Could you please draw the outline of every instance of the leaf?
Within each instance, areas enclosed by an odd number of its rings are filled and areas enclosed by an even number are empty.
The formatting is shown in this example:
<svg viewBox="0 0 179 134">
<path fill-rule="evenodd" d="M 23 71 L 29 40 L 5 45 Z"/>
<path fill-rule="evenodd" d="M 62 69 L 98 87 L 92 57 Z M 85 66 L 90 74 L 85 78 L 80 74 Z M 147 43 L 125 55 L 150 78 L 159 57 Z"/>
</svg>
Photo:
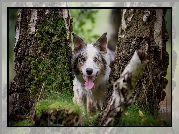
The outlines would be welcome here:
<svg viewBox="0 0 179 134">
<path fill-rule="evenodd" d="M 156 122 L 160 123 L 164 121 L 161 119 L 156 119 Z"/>
<path fill-rule="evenodd" d="M 50 119 L 55 120 L 56 118 L 53 114 Z"/>
<path fill-rule="evenodd" d="M 94 117 L 90 116 L 88 117 L 91 119 Z"/>
<path fill-rule="evenodd" d="M 144 116 L 142 112 L 142 111 L 139 110 L 138 113 L 139 111 L 139 116 L 142 117 Z"/>
<path fill-rule="evenodd" d="M 129 115 L 128 111 L 127 113 L 126 111 L 125 115 Z"/>
<path fill-rule="evenodd" d="M 142 118 L 141 122 L 143 123 L 144 122 L 148 119 L 146 118 Z"/>
<path fill-rule="evenodd" d="M 30 117 L 31 116 L 26 116 L 26 119 L 29 119 Z"/>
</svg>

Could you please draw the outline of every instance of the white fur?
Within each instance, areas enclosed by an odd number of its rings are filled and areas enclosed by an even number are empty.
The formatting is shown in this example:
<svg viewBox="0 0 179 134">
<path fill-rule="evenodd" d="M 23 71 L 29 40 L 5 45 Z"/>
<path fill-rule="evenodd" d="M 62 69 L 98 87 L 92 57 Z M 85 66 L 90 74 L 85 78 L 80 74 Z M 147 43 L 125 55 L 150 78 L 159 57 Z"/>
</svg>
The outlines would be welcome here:
<svg viewBox="0 0 179 134">
<path fill-rule="evenodd" d="M 124 75 L 127 73 L 131 73 L 132 75 L 132 84 L 131 82 L 132 86 L 135 86 L 136 83 L 139 78 L 137 77 L 140 77 L 141 70 L 143 70 L 144 66 L 145 68 L 146 63 L 142 63 L 142 62 L 139 57 L 137 53 L 137 51 L 135 51 L 135 52 L 131 59 L 129 63 L 125 68 L 122 74 L 122 76 L 126 77 L 128 75 Z"/>
<path fill-rule="evenodd" d="M 91 44 L 88 44 L 86 49 L 87 57 L 88 57 L 82 69 L 82 74 L 79 75 L 87 75 L 86 72 L 86 68 L 92 68 L 93 70 L 92 76 L 93 75 L 94 77 L 97 73 L 98 72 L 97 78 L 95 79 L 94 86 L 91 90 L 87 89 L 84 85 L 84 81 L 81 76 L 75 76 L 74 83 L 74 89 L 73 87 L 74 92 L 74 96 L 73 100 L 81 105 L 85 106 L 86 102 L 85 100 L 86 100 L 90 99 L 92 102 L 92 106 L 93 108 L 102 110 L 103 105 L 106 98 L 108 85 L 108 82 L 110 71 L 111 70 L 109 66 L 110 62 L 113 58 L 113 52 L 107 49 L 107 53 L 105 54 L 106 64 L 106 69 L 104 74 L 100 72 L 100 67 L 96 65 L 94 61 L 94 57 L 98 52 L 99 54 L 99 50 Z"/>
<path fill-rule="evenodd" d="M 88 45 L 87 46 L 87 50 L 86 48 L 87 53 L 87 57 L 88 57 L 86 62 L 85 65 L 85 67 L 84 65 L 82 71 L 84 75 L 88 75 L 86 73 L 86 68 L 92 68 L 93 70 L 92 76 L 93 74 L 95 76 L 100 69 L 97 65 L 96 67 L 96 64 L 94 64 L 93 58 L 96 54 L 97 53 L 97 49 L 91 44 L 90 44 Z"/>
</svg>

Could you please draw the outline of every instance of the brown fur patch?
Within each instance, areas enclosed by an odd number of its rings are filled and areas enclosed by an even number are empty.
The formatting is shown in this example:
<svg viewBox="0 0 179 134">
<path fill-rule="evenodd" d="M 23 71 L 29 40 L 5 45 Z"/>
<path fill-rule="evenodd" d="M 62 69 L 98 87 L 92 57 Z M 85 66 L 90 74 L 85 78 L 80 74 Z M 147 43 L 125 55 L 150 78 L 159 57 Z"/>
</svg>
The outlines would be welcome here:
<svg viewBox="0 0 179 134">
<path fill-rule="evenodd" d="M 99 49 L 99 50 L 105 54 L 106 52 L 107 54 L 107 46 L 106 48 L 107 42 L 107 36 L 106 38 L 107 33 L 104 33 L 95 43 L 95 44 Z"/>
<path fill-rule="evenodd" d="M 86 61 L 88 57 L 86 52 L 84 55 L 83 53 L 83 57 L 85 58 Z"/>
<path fill-rule="evenodd" d="M 84 63 L 78 63 L 77 66 L 78 70 L 81 71 L 82 71 L 82 69 L 84 65 Z"/>
<path fill-rule="evenodd" d="M 74 53 L 77 54 L 81 49 L 82 51 L 82 49 L 86 44 L 79 36 L 74 33 L 72 33 L 73 37 L 74 47 Z"/>
<path fill-rule="evenodd" d="M 85 61 L 86 61 L 88 57 L 86 53 L 85 53 L 79 58 L 80 60 L 80 62 L 78 62 L 77 67 L 79 71 L 82 71 L 83 65 L 84 67 Z"/>
</svg>

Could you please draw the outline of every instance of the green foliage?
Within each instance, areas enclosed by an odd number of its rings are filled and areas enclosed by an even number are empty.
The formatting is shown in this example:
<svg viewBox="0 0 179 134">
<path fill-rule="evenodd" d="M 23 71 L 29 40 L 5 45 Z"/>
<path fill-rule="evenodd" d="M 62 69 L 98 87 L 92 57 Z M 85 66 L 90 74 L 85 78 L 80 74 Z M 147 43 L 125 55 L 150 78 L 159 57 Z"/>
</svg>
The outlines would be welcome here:
<svg viewBox="0 0 179 134">
<path fill-rule="evenodd" d="M 33 126 L 33 124 L 31 120 L 29 119 L 23 119 L 25 120 L 16 121 L 18 122 L 14 121 L 10 121 L 9 123 L 9 126 Z"/>
<path fill-rule="evenodd" d="M 9 63 L 9 81 L 12 81 L 13 73 L 14 69 L 13 71 L 14 54 L 13 50 L 15 42 L 15 24 L 17 19 L 16 17 L 17 9 L 9 9 L 9 13 L 7 17 L 9 17 L 9 21 L 8 23 L 9 29 L 8 33 L 9 31 L 8 40 L 9 38 L 8 42 L 9 50 L 8 49 L 9 53 L 8 52 L 9 57 L 8 61 Z M 5 43 L 1 43 L 4 45 L 5 47 Z M 6 28 L 5 29 L 6 31 Z"/>
<path fill-rule="evenodd" d="M 72 9 L 70 10 L 73 17 L 73 32 L 74 32 L 78 35 L 84 40 L 88 43 L 90 43 L 95 40 L 100 36 L 96 34 L 92 34 L 92 33 L 94 29 L 93 29 L 96 22 L 96 14 L 97 14 L 99 10 L 95 9 Z"/>
<path fill-rule="evenodd" d="M 9 9 L 9 17 L 8 15 L 9 19 L 9 24 L 8 22 L 9 26 L 9 45 L 8 43 L 9 47 L 9 58 L 8 61 L 9 59 L 11 63 L 13 60 L 13 49 L 15 42 L 15 23 L 17 19 L 16 17 L 17 9 Z"/>
</svg>

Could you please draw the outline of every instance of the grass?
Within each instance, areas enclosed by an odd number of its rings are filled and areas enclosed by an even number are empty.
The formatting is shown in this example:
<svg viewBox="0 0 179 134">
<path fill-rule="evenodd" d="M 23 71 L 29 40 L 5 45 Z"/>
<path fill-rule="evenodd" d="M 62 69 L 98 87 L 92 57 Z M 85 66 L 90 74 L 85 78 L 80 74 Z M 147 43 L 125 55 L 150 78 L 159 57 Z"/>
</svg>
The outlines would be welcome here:
<svg viewBox="0 0 179 134">
<path fill-rule="evenodd" d="M 31 120 L 32 119 L 23 119 L 25 120 L 15 121 L 11 121 L 9 122 L 9 126 L 33 126 L 33 124 Z"/>
<path fill-rule="evenodd" d="M 83 114 L 84 110 L 79 106 L 77 104 L 73 103 L 72 99 L 70 99 L 70 97 L 64 94 L 59 95 L 61 96 L 56 96 L 56 95 L 52 97 L 50 97 L 47 99 L 42 99 L 37 103 L 36 104 L 36 112 L 37 116 L 40 116 L 43 111 L 47 112 L 48 111 L 52 111 L 53 113 L 53 110 L 57 110 L 57 111 L 61 109 L 69 110 L 68 112 L 69 114 L 73 112 L 81 116 L 83 116 L 84 126 L 95 126 L 96 122 L 97 124 L 96 120 L 98 117 L 102 112 L 91 113 L 90 116 L 84 115 Z"/>
<path fill-rule="evenodd" d="M 49 111 L 53 109 L 57 109 L 61 108 L 69 110 L 69 113 L 74 112 L 80 115 L 82 113 L 82 109 L 76 104 L 73 103 L 71 98 L 70 100 L 69 97 L 63 94 L 59 95 L 61 96 L 57 95 L 53 95 L 53 97 L 50 97 L 46 99 L 42 99 L 38 101 L 40 102 L 37 102 L 35 108 L 36 106 L 36 112 L 37 116 L 40 116 L 41 112 L 45 111 Z"/>
<path fill-rule="evenodd" d="M 91 113 L 90 116 L 85 116 L 84 126 L 96 126 L 97 124 L 96 125 L 97 121 L 96 121 L 100 114 L 101 114 L 103 113 L 99 111 L 95 113 Z"/>
<path fill-rule="evenodd" d="M 171 124 L 171 122 L 170 121 L 166 121 L 162 119 L 157 116 L 155 116 L 151 114 L 147 111 L 141 108 L 137 105 L 135 104 L 134 106 L 134 104 L 129 107 L 128 108 L 123 114 L 118 125 L 119 126 L 170 126 Z"/>
<path fill-rule="evenodd" d="M 171 125 L 171 121 L 167 121 L 163 119 L 158 117 L 151 114 L 146 110 L 142 108 L 141 108 L 136 104 L 132 104 L 134 105 L 129 106 L 127 110 L 123 113 L 119 122 L 120 123 L 116 125 L 119 126 L 169 126 Z M 42 112 L 50 112 L 50 111 L 63 109 L 68 110 L 68 112 L 69 114 L 73 112 L 81 116 L 83 116 L 81 107 L 80 107 L 76 104 L 73 103 L 72 99 L 71 98 L 63 94 L 59 95 L 54 95 L 46 99 L 42 99 L 37 102 L 35 108 L 36 106 L 36 112 L 37 116 L 40 116 Z M 84 126 L 96 126 L 97 120 L 97 119 L 102 112 L 98 112 L 96 113 L 91 113 L 90 116 L 84 116 Z M 33 126 L 33 125 L 30 119 L 24 119 L 26 120 L 18 121 L 19 122 L 12 121 L 10 122 L 10 126 Z"/>
<path fill-rule="evenodd" d="M 69 110 L 68 112 L 69 114 L 73 112 L 81 116 L 83 116 L 84 126 L 95 126 L 97 117 L 98 117 L 100 113 L 101 115 L 101 112 L 93 113 L 90 114 L 90 116 L 83 115 L 83 111 L 85 111 L 79 107 L 77 104 L 73 103 L 72 99 L 68 99 L 68 97 L 69 96 L 67 96 L 63 94 L 64 95 L 61 95 L 57 97 L 58 96 L 53 96 L 53 100 L 51 97 L 47 99 L 43 99 L 41 100 L 37 103 L 36 104 L 36 112 L 37 116 L 40 116 L 43 111 L 47 112 L 48 111 L 53 112 L 53 110 L 57 110 L 57 111 L 61 109 Z M 66 97 L 67 99 L 65 99 Z"/>
</svg>

